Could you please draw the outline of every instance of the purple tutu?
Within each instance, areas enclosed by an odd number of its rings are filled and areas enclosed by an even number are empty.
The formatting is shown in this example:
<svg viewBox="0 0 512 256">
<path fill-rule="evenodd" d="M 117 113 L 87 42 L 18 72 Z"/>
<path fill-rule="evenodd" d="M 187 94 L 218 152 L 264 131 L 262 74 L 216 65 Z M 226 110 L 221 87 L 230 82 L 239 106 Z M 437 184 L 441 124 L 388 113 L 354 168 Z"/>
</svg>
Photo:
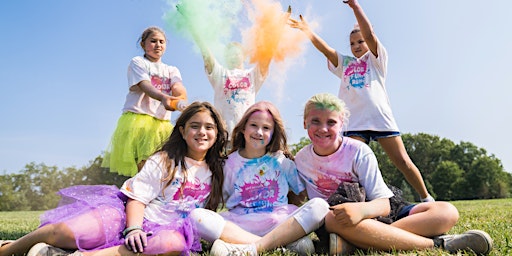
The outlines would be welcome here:
<svg viewBox="0 0 512 256">
<path fill-rule="evenodd" d="M 125 228 L 126 220 L 125 205 L 128 198 L 114 185 L 81 185 L 66 188 L 59 191 L 62 198 L 57 208 L 47 211 L 40 216 L 41 226 L 56 223 L 65 223 L 74 233 L 78 249 L 82 251 L 89 251 L 107 248 L 125 244 L 122 232 Z M 173 251 L 181 251 L 186 255 L 193 251 L 201 251 L 200 239 L 192 222 L 188 217 L 184 218 L 177 212 L 175 216 L 169 216 L 172 221 L 164 225 L 150 221 L 144 218 L 143 229 L 147 232 L 152 231 L 153 235 L 148 238 L 148 244 L 143 253 L 152 254 L 161 254 Z"/>
</svg>

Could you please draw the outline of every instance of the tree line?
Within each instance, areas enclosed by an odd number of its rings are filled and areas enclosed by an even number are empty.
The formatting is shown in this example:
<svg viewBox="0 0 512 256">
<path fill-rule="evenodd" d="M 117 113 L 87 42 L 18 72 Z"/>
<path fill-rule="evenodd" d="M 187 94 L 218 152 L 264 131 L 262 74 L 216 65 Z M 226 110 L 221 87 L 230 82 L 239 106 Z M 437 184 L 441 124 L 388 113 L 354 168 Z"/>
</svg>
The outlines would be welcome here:
<svg viewBox="0 0 512 256">
<path fill-rule="evenodd" d="M 473 144 L 468 142 L 455 143 L 447 139 L 443 139 L 436 136 L 423 133 L 413 134 L 403 134 L 402 138 L 409 155 L 421 172 L 429 192 L 438 200 L 455 200 L 505 198 L 512 196 L 512 174 L 505 171 L 500 160 L 493 155 L 489 155 L 485 149 L 479 148 Z M 48 166 L 43 163 L 39 164 L 31 163 L 27 164 L 24 169 L 17 173 L 0 175 L 0 211 L 45 210 L 56 207 L 61 197 L 57 193 L 60 189 L 75 185 L 113 184 L 120 187 L 127 178 L 116 173 L 110 173 L 108 169 L 101 167 L 102 156 L 98 156 L 86 166 L 81 168 L 71 167 L 60 169 L 55 166 Z M 418 196 L 406 181 L 400 171 L 396 169 L 378 143 L 371 143 L 370 146 L 375 153 L 384 179 L 387 183 L 402 189 L 406 198 L 411 201 L 419 201 Z M 290 145 L 293 154 L 310 143 L 309 139 L 303 137 L 298 143 Z"/>
</svg>

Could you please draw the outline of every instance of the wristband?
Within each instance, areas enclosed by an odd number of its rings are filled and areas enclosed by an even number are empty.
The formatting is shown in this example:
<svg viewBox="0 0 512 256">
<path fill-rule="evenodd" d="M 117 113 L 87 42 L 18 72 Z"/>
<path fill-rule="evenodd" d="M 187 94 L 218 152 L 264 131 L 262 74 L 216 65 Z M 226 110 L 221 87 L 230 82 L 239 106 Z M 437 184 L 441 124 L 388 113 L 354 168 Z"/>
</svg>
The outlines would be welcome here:
<svg viewBox="0 0 512 256">
<path fill-rule="evenodd" d="M 138 225 L 134 225 L 134 226 L 127 227 L 122 233 L 124 237 L 125 236 L 130 232 L 134 230 L 142 230 L 142 227 Z"/>
</svg>

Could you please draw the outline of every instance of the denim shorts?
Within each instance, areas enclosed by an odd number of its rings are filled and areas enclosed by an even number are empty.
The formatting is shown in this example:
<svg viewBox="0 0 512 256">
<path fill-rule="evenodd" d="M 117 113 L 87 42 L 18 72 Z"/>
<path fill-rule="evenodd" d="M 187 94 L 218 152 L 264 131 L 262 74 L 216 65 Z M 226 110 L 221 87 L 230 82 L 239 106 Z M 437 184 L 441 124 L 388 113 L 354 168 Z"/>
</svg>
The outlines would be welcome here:
<svg viewBox="0 0 512 256">
<path fill-rule="evenodd" d="M 398 220 L 407 216 L 408 216 L 411 210 L 417 204 L 411 204 L 403 207 L 400 210 L 395 220 L 394 221 Z"/>
<path fill-rule="evenodd" d="M 376 141 L 381 138 L 385 138 L 392 137 L 400 136 L 400 132 L 398 131 L 389 131 L 383 132 L 367 130 L 363 130 L 365 131 L 349 131 L 343 132 L 343 135 L 348 137 L 355 136 L 360 137 L 364 139 L 366 144 L 368 144 L 372 141 Z"/>
</svg>

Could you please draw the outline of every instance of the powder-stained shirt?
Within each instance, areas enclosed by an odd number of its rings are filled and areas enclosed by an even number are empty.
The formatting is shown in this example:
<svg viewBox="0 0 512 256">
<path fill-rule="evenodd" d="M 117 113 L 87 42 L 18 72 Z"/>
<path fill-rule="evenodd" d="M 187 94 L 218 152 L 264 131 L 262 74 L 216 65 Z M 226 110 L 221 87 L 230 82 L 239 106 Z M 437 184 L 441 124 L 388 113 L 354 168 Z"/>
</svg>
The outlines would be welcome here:
<svg viewBox="0 0 512 256">
<path fill-rule="evenodd" d="M 288 205 L 288 200 L 287 195 L 290 190 L 297 194 L 304 190 L 304 186 L 298 175 L 296 167 L 293 161 L 285 157 L 282 152 L 270 153 L 259 158 L 249 159 L 242 157 L 237 151 L 230 154 L 225 164 L 224 171 L 225 177 L 223 187 L 223 193 L 226 199 L 226 208 L 230 211 L 240 214 L 264 212 L 272 212 L 276 207 Z"/>
<path fill-rule="evenodd" d="M 183 169 L 179 165 L 172 181 L 169 186 L 165 187 L 168 182 L 164 178 L 168 176 L 163 161 L 167 154 L 165 153 L 160 153 L 152 156 L 147 160 L 141 171 L 124 183 L 121 190 L 128 197 L 141 202 L 146 205 L 144 213 L 144 217 L 149 220 L 163 224 L 168 223 L 174 219 L 176 215 L 181 215 L 185 218 L 191 210 L 195 208 L 204 207 L 211 190 L 211 184 L 212 174 L 205 161 L 197 161 L 187 157 L 185 158 L 187 167 L 187 180 L 183 188 L 184 176 Z"/>
<path fill-rule="evenodd" d="M 248 69 L 235 69 L 231 70 L 227 69 L 215 60 L 211 74 L 207 74 L 214 91 L 214 105 L 220 113 L 225 121 L 227 126 L 227 129 L 230 134 L 247 109 L 255 103 L 256 95 L 263 83 L 265 78 L 262 74 L 258 66 Z"/>
<path fill-rule="evenodd" d="M 128 80 L 129 92 L 126 97 L 125 103 L 123 108 L 123 112 L 127 112 L 127 111 L 140 114 L 146 114 L 162 120 L 170 120 L 171 116 L 171 111 L 166 110 L 159 100 L 153 99 L 141 90 L 138 86 L 133 86 L 144 80 L 150 81 L 154 88 L 167 95 L 172 95 L 172 88 L 176 82 L 182 82 L 180 71 L 176 67 L 160 62 L 152 62 L 141 56 L 136 56 L 131 61 L 129 65 L 127 74 Z"/>
<path fill-rule="evenodd" d="M 364 143 L 348 137 L 343 137 L 343 140 L 338 150 L 332 154 L 327 156 L 320 156 L 315 153 L 311 144 L 303 148 L 296 154 L 295 161 L 298 171 L 306 186 L 307 193 L 309 198 L 314 198 L 318 197 L 327 200 L 329 196 L 333 194 L 342 182 L 347 182 L 358 183 L 365 189 L 366 197 L 370 200 L 381 198 L 389 198 L 394 195 L 384 182 L 378 166 L 377 160 L 372 150 Z"/>
<path fill-rule="evenodd" d="M 362 57 L 356 58 L 338 53 L 338 66 L 336 67 L 328 60 L 328 67 L 331 72 L 341 79 L 338 97 L 345 102 L 351 114 L 349 119 L 347 131 L 362 131 L 366 130 L 379 131 L 399 131 L 398 127 L 393 116 L 385 85 L 388 57 L 385 49 L 379 41 L 378 44 L 378 57 L 375 57 L 371 51 L 366 52 Z"/>
</svg>

